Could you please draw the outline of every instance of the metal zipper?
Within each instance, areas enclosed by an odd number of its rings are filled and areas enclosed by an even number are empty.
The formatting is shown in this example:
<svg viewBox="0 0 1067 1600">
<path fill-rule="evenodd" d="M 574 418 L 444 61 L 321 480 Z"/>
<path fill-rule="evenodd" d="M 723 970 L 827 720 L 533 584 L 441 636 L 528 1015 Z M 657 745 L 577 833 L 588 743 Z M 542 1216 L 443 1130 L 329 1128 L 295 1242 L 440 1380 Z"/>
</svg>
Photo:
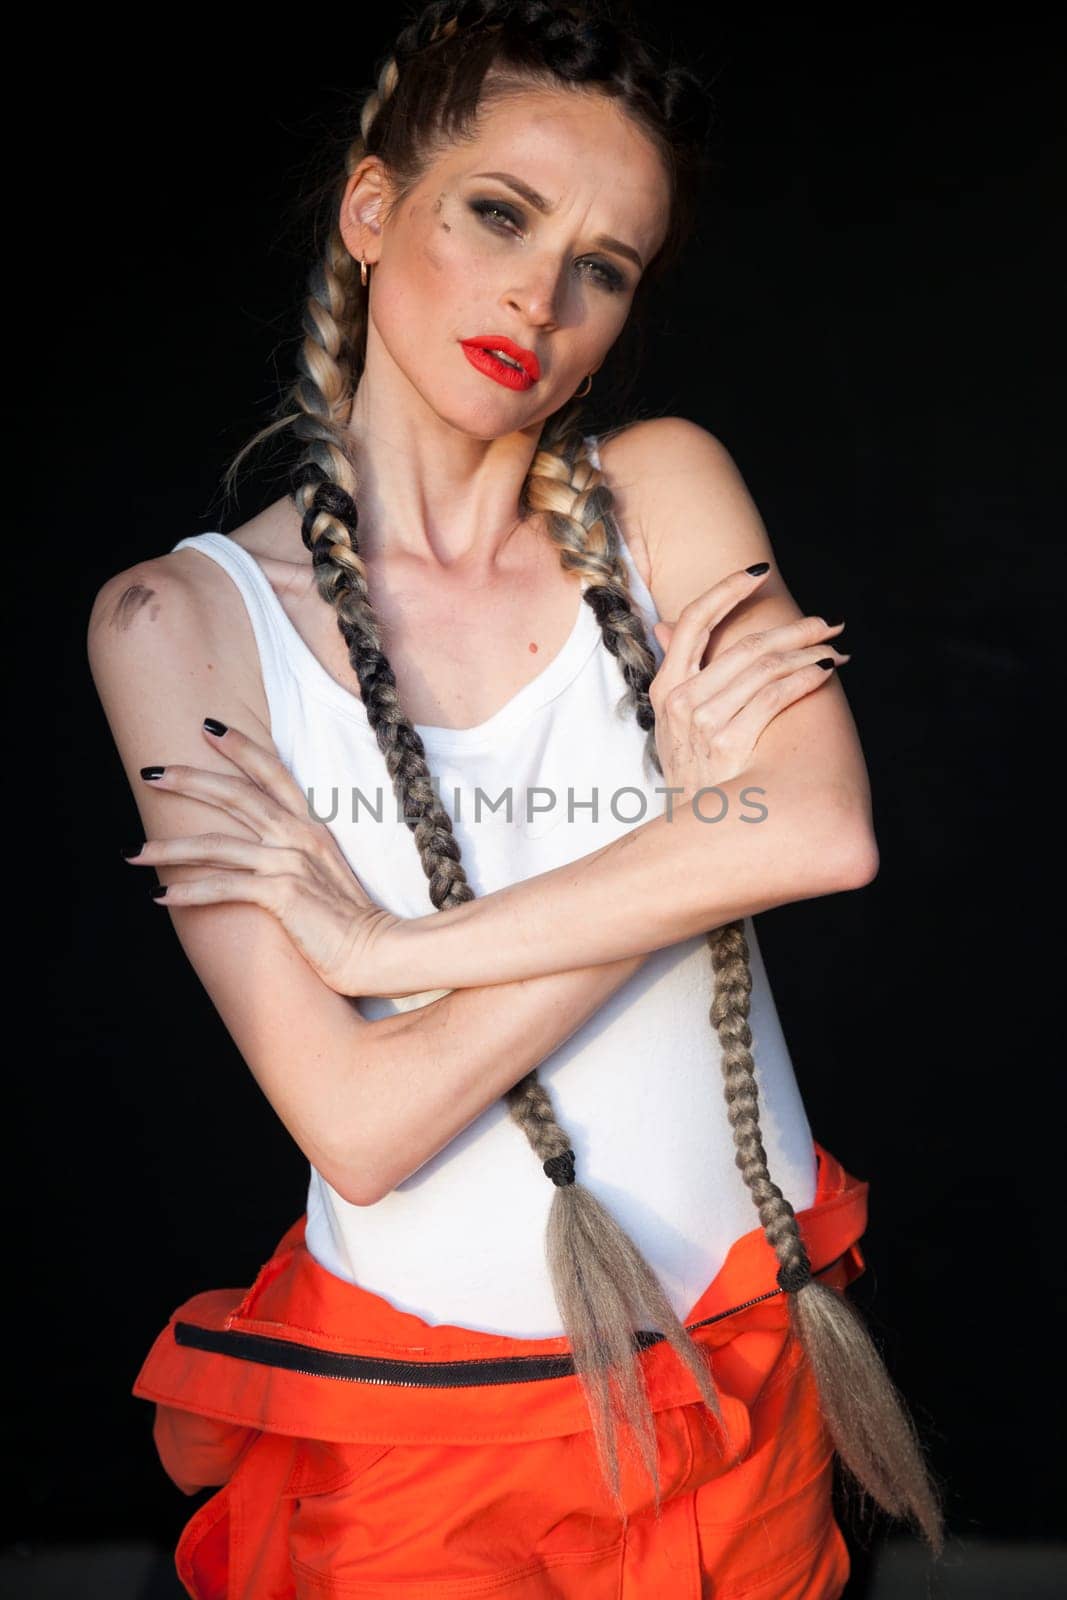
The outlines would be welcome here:
<svg viewBox="0 0 1067 1600">
<path fill-rule="evenodd" d="M 173 1325 L 176 1344 L 303 1374 L 363 1383 L 403 1387 L 474 1387 L 496 1384 L 529 1382 L 575 1375 L 573 1357 L 569 1354 L 420 1362 L 334 1353 L 316 1346 L 254 1333 L 206 1328 L 180 1320 Z M 785 1292 L 778 1287 L 687 1327 L 688 1333 L 733 1315 Z M 633 1334 L 638 1348 L 647 1348 L 666 1340 L 662 1332 L 641 1329 Z M 829 1271 L 844 1257 L 840 1256 L 812 1275 L 817 1276 Z"/>
</svg>

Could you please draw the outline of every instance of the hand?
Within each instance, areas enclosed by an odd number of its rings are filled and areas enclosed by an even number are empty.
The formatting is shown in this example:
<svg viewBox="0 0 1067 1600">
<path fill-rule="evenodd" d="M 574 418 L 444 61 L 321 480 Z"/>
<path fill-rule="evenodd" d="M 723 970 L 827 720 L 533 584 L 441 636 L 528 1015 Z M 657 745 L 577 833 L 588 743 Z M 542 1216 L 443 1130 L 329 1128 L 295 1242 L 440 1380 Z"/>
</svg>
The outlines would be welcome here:
<svg viewBox="0 0 1067 1600">
<path fill-rule="evenodd" d="M 203 877 L 168 884 L 159 902 L 172 908 L 240 901 L 255 903 L 272 913 L 319 977 L 338 994 L 362 993 L 375 995 L 375 963 L 383 944 L 402 921 L 376 905 L 366 893 L 326 824 L 311 818 L 305 796 L 273 748 L 267 749 L 233 726 L 220 735 L 202 732 L 240 771 L 234 776 L 185 765 L 165 766 L 159 778 L 145 780 L 162 789 L 188 795 L 217 808 L 253 829 L 259 842 L 224 832 L 147 841 L 130 862 L 158 867 L 194 865 L 215 869 Z"/>
<path fill-rule="evenodd" d="M 666 654 L 648 692 L 656 717 L 656 745 L 667 787 L 683 788 L 686 796 L 736 777 L 750 765 L 758 740 L 767 726 L 785 707 L 827 682 L 831 673 L 816 663 L 831 658 L 836 666 L 851 658 L 823 642 L 840 631 L 844 623 L 831 626 L 813 615 L 744 636 L 701 667 L 711 630 L 756 589 L 766 574 L 753 575 L 743 570 L 728 576 L 689 603 L 675 623 L 658 622 L 653 629 Z"/>
</svg>

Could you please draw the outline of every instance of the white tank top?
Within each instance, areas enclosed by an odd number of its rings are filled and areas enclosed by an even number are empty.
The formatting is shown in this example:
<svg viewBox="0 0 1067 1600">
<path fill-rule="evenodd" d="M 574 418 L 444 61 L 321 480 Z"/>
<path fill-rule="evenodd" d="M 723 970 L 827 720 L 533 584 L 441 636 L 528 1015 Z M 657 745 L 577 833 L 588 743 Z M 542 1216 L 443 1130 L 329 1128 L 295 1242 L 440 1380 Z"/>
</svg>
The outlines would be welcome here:
<svg viewBox="0 0 1067 1600">
<path fill-rule="evenodd" d="M 732 1242 L 759 1225 L 755 1206 L 738 1170 L 722 1085 L 721 1046 L 708 1017 L 715 985 L 707 941 L 698 936 L 651 954 L 633 977 L 537 1069 L 575 1152 L 578 1178 L 614 1213 L 656 1271 L 677 1315 L 684 1319 L 722 1264 Z M 477 897 L 582 857 L 665 811 L 664 779 L 643 762 L 645 735 L 632 715 L 615 712 L 627 686 L 589 605 L 579 597 L 571 635 L 557 656 L 486 721 L 463 730 L 415 724 L 459 843 L 468 880 Z M 321 1266 L 435 1325 L 447 1323 L 515 1337 L 550 1338 L 563 1334 L 545 1260 L 545 1230 L 555 1188 L 501 1098 L 378 1204 L 350 1205 L 311 1167 L 307 1205 L 306 1245 Z M 172 547 L 198 549 L 222 565 L 241 593 L 255 632 L 274 745 L 373 899 L 397 916 L 422 916 L 434 911 L 412 833 L 402 821 L 382 754 L 360 699 L 335 681 L 296 631 L 256 559 L 226 535 L 206 531 Z M 817 1175 L 812 1136 L 750 918 L 744 919 L 753 977 L 750 1010 L 763 1139 L 772 1177 L 797 1211 L 813 1203 Z M 367 1019 L 414 1009 L 449 992 L 437 990 L 401 998 L 371 997 L 352 1001 Z M 650 630 L 659 613 L 623 542 L 632 593 L 658 663 L 664 653 Z M 596 797 L 599 813 L 581 806 Z"/>
</svg>

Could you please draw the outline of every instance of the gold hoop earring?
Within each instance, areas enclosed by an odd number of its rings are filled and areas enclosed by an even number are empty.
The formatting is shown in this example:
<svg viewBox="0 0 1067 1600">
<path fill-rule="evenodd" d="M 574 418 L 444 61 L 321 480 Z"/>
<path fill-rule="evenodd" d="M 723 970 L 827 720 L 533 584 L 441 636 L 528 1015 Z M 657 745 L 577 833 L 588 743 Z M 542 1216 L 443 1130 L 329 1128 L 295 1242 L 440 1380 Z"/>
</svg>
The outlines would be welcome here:
<svg viewBox="0 0 1067 1600">
<path fill-rule="evenodd" d="M 368 268 L 365 260 L 361 255 L 360 262 L 360 277 L 361 285 L 366 287 L 368 280 Z"/>
<path fill-rule="evenodd" d="M 592 384 L 592 374 L 589 374 L 586 381 L 587 386 L 584 390 L 580 390 L 575 392 L 574 398 L 583 398 L 588 395 L 591 390 Z"/>
</svg>

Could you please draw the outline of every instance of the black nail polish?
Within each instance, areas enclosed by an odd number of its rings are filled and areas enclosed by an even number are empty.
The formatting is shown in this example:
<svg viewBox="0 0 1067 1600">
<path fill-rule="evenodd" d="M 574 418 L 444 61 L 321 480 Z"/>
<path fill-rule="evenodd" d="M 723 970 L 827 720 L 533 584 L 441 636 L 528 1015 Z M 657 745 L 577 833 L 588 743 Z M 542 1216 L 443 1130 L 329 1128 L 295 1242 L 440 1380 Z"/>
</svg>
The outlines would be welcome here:
<svg viewBox="0 0 1067 1600">
<path fill-rule="evenodd" d="M 821 658 L 816 664 L 825 670 L 829 670 L 833 668 L 835 664 L 833 658 Z"/>
<path fill-rule="evenodd" d="M 751 575 L 760 575 L 769 570 L 770 563 L 765 561 L 749 566 L 744 570 Z"/>
<path fill-rule="evenodd" d="M 216 736 L 225 734 L 228 726 L 215 719 L 209 717 L 204 719 L 203 727 L 209 732 Z"/>
<path fill-rule="evenodd" d="M 842 625 L 844 619 L 824 619 L 823 619 L 827 627 L 837 627 Z"/>
<path fill-rule="evenodd" d="M 150 890 L 152 899 L 160 899 L 165 895 L 168 886 L 165 884 L 157 884 Z"/>
<path fill-rule="evenodd" d="M 163 766 L 148 766 L 140 768 L 140 774 L 144 779 L 149 780 L 157 779 L 164 773 L 165 769 Z"/>
<path fill-rule="evenodd" d="M 127 860 L 134 856 L 138 855 L 144 847 L 143 843 L 133 846 L 125 846 L 121 847 L 121 853 Z"/>
</svg>

